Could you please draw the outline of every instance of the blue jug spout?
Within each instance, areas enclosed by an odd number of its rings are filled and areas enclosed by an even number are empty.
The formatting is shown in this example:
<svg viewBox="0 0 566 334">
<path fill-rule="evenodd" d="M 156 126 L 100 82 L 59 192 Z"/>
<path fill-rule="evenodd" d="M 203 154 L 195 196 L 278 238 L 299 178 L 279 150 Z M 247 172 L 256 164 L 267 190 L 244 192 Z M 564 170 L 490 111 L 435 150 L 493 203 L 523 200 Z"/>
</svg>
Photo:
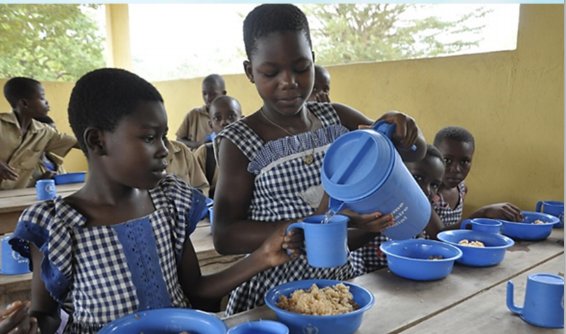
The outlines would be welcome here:
<svg viewBox="0 0 566 334">
<path fill-rule="evenodd" d="M 378 132 L 384 135 L 388 138 L 391 139 L 395 131 L 396 125 L 392 123 L 389 123 L 385 121 L 376 121 L 372 126 L 373 129 Z M 415 152 L 417 149 L 416 145 L 413 144 L 408 150 Z M 400 148 L 403 150 L 407 150 L 408 149 Z"/>
<path fill-rule="evenodd" d="M 507 285 L 506 303 L 508 308 L 511 312 L 521 315 L 522 313 L 523 308 L 517 307 L 514 303 L 514 287 L 512 282 L 508 280 Z"/>
<path fill-rule="evenodd" d="M 333 213 L 337 213 L 343 209 L 345 204 L 344 202 L 330 197 L 329 200 L 329 210 L 333 212 Z"/>
</svg>

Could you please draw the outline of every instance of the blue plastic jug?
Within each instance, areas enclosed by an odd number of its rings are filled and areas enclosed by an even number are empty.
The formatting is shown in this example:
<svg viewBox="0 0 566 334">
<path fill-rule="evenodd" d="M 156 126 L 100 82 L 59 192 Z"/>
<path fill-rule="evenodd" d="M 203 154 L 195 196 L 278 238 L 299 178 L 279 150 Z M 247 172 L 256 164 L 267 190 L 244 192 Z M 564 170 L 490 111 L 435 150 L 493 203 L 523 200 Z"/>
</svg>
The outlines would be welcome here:
<svg viewBox="0 0 566 334">
<path fill-rule="evenodd" d="M 390 139 L 396 125 L 381 121 L 376 123 L 372 129 L 364 129 L 352 131 L 341 136 L 332 143 L 328 149 L 324 158 L 321 173 L 322 185 L 330 197 L 330 208 L 334 213 L 346 208 L 359 213 L 368 213 L 377 211 L 387 214 L 391 213 L 394 217 L 395 225 L 385 229 L 384 234 L 388 237 L 395 240 L 406 239 L 414 237 L 426 227 L 431 215 L 431 204 L 404 164 Z"/>
</svg>

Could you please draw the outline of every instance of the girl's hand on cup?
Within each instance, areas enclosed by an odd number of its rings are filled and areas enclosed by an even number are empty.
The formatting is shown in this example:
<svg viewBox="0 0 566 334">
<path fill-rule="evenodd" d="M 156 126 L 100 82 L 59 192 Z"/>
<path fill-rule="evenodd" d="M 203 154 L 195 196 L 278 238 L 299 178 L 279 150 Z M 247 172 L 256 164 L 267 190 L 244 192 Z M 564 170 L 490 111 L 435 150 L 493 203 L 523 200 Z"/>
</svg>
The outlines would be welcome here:
<svg viewBox="0 0 566 334">
<path fill-rule="evenodd" d="M 264 257 L 270 266 L 278 266 L 288 261 L 293 258 L 295 258 L 302 254 L 302 250 L 304 246 L 304 237 L 302 231 L 297 229 L 288 232 L 286 231 L 287 227 L 290 223 L 280 225 L 277 229 L 261 246 L 261 251 Z"/>
<path fill-rule="evenodd" d="M 375 233 L 379 233 L 384 231 L 385 229 L 394 225 L 394 219 L 393 215 L 389 214 L 384 215 L 380 212 L 376 212 L 367 214 L 359 214 L 350 210 L 344 210 L 339 213 L 349 217 L 350 219 L 347 227 L 355 228 L 369 232 Z"/>
</svg>

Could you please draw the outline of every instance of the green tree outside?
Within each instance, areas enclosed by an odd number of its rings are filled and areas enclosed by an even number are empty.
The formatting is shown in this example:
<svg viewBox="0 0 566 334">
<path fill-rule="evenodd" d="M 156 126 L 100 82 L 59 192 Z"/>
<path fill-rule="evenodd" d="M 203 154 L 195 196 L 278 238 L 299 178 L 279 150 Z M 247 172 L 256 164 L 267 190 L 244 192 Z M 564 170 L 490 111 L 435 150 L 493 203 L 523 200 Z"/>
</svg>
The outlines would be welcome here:
<svg viewBox="0 0 566 334">
<path fill-rule="evenodd" d="M 47 81 L 74 81 L 88 71 L 105 65 L 103 53 L 104 47 L 104 39 L 99 32 L 96 22 L 83 11 L 87 9 L 95 9 L 99 5 L 60 5 L 52 4 L 30 5 L 0 4 L 0 77 L 5 78 L 17 76 L 26 76 Z"/>
<path fill-rule="evenodd" d="M 356 62 L 369 62 L 431 57 L 456 53 L 476 45 L 481 41 L 477 35 L 484 25 L 473 25 L 472 19 L 484 17 L 489 11 L 481 8 L 454 20 L 449 21 L 433 16 L 428 16 L 408 19 L 406 14 L 410 12 L 417 13 L 427 7 L 422 5 L 410 4 L 316 4 L 301 6 L 309 18 L 317 62 L 325 65 L 340 64 Z M 467 37 L 464 41 L 462 33 Z"/>
</svg>

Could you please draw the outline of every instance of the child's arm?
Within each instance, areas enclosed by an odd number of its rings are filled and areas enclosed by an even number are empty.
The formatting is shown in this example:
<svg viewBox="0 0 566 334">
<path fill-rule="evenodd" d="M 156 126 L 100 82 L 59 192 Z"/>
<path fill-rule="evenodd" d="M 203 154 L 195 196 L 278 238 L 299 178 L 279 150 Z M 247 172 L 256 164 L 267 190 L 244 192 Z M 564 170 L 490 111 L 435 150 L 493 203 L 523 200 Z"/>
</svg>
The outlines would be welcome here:
<svg viewBox="0 0 566 334">
<path fill-rule="evenodd" d="M 15 180 L 17 179 L 19 175 L 17 173 L 15 169 L 14 169 L 6 163 L 2 161 L 0 161 L 0 181 L 5 180 Z"/>
<path fill-rule="evenodd" d="M 484 206 L 472 213 L 469 217 L 470 219 L 477 218 L 483 218 L 502 219 L 512 221 L 522 221 L 523 218 L 521 213 L 521 209 L 517 206 L 511 203 L 498 203 Z"/>
<path fill-rule="evenodd" d="M 404 161 L 417 161 L 423 159 L 426 153 L 426 142 L 422 133 L 413 118 L 405 114 L 394 111 L 385 113 L 376 121 L 385 121 L 396 125 L 392 140 L 397 148 L 399 153 Z M 360 112 L 348 106 L 342 104 L 332 103 L 333 106 L 340 118 L 342 124 L 348 129 L 353 130 L 373 124 L 373 122 Z M 410 149 L 414 144 L 417 150 Z"/>
<path fill-rule="evenodd" d="M 291 252 L 291 257 L 297 256 L 302 245 L 302 240 L 298 235 L 291 232 L 286 235 L 285 232 L 287 224 L 281 226 L 255 251 L 230 267 L 220 272 L 206 276 L 202 276 L 197 258 L 192 243 L 188 237 L 185 241 L 183 257 L 179 275 L 181 284 L 186 295 L 194 308 L 199 308 L 199 304 L 208 300 L 223 297 L 239 285 L 252 277 L 256 274 L 269 268 L 275 266 L 285 263 L 290 259 L 287 250 Z"/>
<path fill-rule="evenodd" d="M 219 145 L 219 159 L 217 163 L 219 170 L 214 201 L 214 207 L 222 210 L 214 210 L 214 223 L 212 227 L 214 245 L 216 250 L 221 254 L 248 254 L 255 250 L 277 229 L 282 225 L 288 225 L 284 222 L 258 223 L 247 219 L 248 208 L 251 202 L 254 184 L 253 175 L 246 171 L 249 162 L 242 152 L 229 140 L 221 138 Z"/>
<path fill-rule="evenodd" d="M 41 278 L 41 265 L 43 258 L 43 254 L 38 250 L 36 246 L 30 243 L 30 248 L 31 252 L 33 269 L 32 282 L 32 296 L 30 314 L 37 319 L 41 333 L 55 333 L 60 324 L 59 308 L 57 303 L 49 294 Z"/>
</svg>

